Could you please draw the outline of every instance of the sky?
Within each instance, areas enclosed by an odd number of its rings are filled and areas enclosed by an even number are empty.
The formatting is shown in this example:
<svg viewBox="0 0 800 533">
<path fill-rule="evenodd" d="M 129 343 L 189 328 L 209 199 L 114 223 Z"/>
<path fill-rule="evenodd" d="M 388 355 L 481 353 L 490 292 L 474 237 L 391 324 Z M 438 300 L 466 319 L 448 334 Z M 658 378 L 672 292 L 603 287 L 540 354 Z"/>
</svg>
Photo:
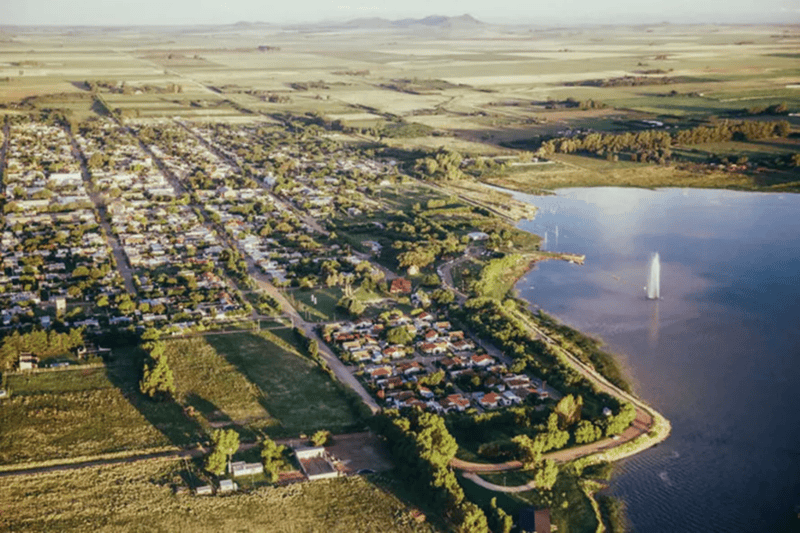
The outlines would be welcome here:
<svg viewBox="0 0 800 533">
<path fill-rule="evenodd" d="M 741 23 L 776 22 L 797 24 L 800 20 L 800 0 L 680 0 L 658 1 L 626 0 L 325 0 L 298 0 L 290 1 L 256 0 L 0 0 L 0 25 L 143 25 L 224 24 L 242 21 L 251 22 L 291 23 L 354 19 L 363 17 L 402 18 L 420 18 L 430 15 L 458 16 L 467 13 L 486 22 L 517 22 L 564 25 L 572 23 L 705 22 Z"/>
</svg>

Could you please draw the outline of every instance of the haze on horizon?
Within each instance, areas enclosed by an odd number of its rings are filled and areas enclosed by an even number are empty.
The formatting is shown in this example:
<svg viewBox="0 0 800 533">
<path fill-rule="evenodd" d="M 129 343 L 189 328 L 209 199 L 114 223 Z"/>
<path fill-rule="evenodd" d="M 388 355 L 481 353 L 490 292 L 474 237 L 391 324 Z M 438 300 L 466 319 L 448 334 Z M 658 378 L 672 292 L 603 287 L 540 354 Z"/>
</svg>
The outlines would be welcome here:
<svg viewBox="0 0 800 533">
<path fill-rule="evenodd" d="M 566 0 L 556 3 L 504 0 L 489 2 L 479 0 L 447 1 L 411 0 L 396 2 L 385 0 L 304 0 L 277 4 L 260 0 L 176 0 L 169 2 L 153 0 L 4 0 L 0 6 L 0 25 L 115 26 L 158 25 L 232 24 L 237 22 L 296 23 L 311 23 L 373 17 L 390 19 L 421 18 L 432 15 L 459 16 L 467 13 L 482 21 L 492 23 L 519 23 L 541 25 L 661 23 L 774 23 L 797 24 L 800 20 L 800 1 L 796 0 L 712 0 L 705 2 L 690 0 L 674 0 L 668 3 L 646 3 L 639 0 Z"/>
</svg>

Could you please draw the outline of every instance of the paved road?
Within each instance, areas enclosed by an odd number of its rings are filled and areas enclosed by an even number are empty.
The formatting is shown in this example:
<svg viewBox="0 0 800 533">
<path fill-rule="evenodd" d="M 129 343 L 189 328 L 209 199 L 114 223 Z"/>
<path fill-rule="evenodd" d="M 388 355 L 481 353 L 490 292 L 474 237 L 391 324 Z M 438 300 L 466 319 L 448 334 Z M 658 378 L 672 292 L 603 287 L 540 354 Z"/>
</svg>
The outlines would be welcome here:
<svg viewBox="0 0 800 533">
<path fill-rule="evenodd" d="M 2 146 L 0 146 L 0 190 L 4 190 L 3 180 L 5 165 L 6 154 L 9 141 L 9 125 L 6 120 L 3 127 L 3 139 Z"/>
<path fill-rule="evenodd" d="M 260 273 L 252 260 L 248 256 L 247 260 L 250 267 L 249 272 L 250 276 L 256 281 L 257 285 L 273 298 L 278 301 L 282 309 L 290 318 L 294 326 L 300 328 L 308 337 L 317 341 L 320 355 L 339 380 L 354 390 L 374 413 L 380 412 L 380 408 L 373 398 L 319 336 L 316 331 L 316 324 L 305 321 L 302 317 L 286 298 L 267 278 L 264 274 Z"/>
</svg>

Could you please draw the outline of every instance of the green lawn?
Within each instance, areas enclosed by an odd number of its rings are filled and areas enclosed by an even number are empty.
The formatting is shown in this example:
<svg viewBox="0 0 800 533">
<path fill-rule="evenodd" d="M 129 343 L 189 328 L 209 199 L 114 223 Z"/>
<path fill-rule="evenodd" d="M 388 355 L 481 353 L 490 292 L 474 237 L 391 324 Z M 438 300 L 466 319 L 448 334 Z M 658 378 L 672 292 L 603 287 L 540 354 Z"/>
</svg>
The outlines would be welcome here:
<svg viewBox="0 0 800 533">
<path fill-rule="evenodd" d="M 0 531 L 44 532 L 49 531 L 134 532 L 215 533 L 221 531 L 237 531 L 283 533 L 365 533 L 378 532 L 419 533 L 436 531 L 429 525 L 415 523 L 405 503 L 359 476 L 279 487 L 260 487 L 227 496 L 196 496 L 188 492 L 176 495 L 172 487 L 198 483 L 198 478 L 179 461 L 150 461 L 133 464 L 82 469 L 65 475 L 61 472 L 6 479 L 0 495 Z"/>
<path fill-rule="evenodd" d="M 291 297 L 291 302 L 300 302 L 299 310 L 303 316 L 308 316 L 307 320 L 314 321 L 333 321 L 336 317 L 341 319 L 344 314 L 341 309 L 337 310 L 337 304 L 342 295 L 342 289 L 337 287 L 330 288 L 319 288 L 311 290 L 298 289 L 298 290 L 287 291 L 286 295 Z M 317 303 L 315 304 L 311 299 L 312 295 L 316 297 Z"/>
<path fill-rule="evenodd" d="M 338 385 L 309 359 L 297 355 L 271 341 L 256 334 L 213 335 L 206 337 L 209 343 L 251 382 L 258 387 L 263 395 L 261 402 L 271 416 L 279 421 L 279 425 L 266 429 L 271 436 L 293 436 L 321 429 L 329 429 L 335 432 L 344 430 L 358 421 Z"/>
</svg>

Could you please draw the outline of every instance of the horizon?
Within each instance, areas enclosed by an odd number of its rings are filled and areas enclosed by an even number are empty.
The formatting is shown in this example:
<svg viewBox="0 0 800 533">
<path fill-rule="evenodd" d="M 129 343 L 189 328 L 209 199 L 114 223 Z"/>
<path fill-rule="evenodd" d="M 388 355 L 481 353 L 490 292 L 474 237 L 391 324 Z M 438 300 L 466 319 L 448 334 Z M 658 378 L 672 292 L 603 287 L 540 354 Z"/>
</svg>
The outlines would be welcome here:
<svg viewBox="0 0 800 533">
<path fill-rule="evenodd" d="M 556 6 L 541 7 L 521 6 L 517 1 L 501 0 L 490 5 L 473 0 L 432 7 L 428 1 L 412 0 L 399 7 L 384 0 L 378 0 L 362 5 L 347 5 L 337 0 L 306 0 L 277 8 L 244 0 L 215 4 L 202 0 L 196 3 L 183 1 L 166 5 L 152 0 L 143 0 L 134 4 L 116 5 L 97 0 L 82 0 L 69 4 L 62 0 L 8 0 L 8 4 L 0 9 L 0 27 L 55 27 L 220 26 L 240 24 L 301 25 L 338 24 L 355 20 L 379 18 L 390 21 L 421 19 L 432 16 L 453 17 L 468 15 L 487 24 L 511 25 L 559 26 L 665 24 L 800 24 L 800 3 L 795 0 L 766 0 L 756 5 L 746 0 L 698 4 L 687 0 L 680 0 L 668 7 L 644 5 L 634 0 L 568 0 Z"/>
</svg>

